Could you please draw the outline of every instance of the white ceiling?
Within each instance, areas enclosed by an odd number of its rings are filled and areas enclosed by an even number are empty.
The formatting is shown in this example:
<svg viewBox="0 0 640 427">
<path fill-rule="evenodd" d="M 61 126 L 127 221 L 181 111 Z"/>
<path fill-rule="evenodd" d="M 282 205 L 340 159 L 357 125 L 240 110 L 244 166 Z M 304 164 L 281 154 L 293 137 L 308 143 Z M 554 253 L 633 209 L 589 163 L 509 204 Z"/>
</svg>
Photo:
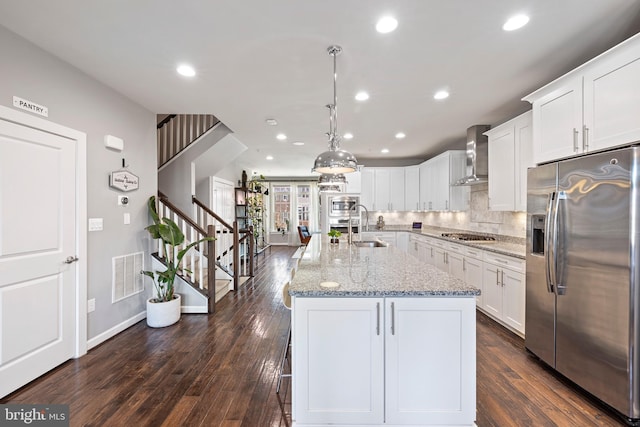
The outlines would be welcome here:
<svg viewBox="0 0 640 427">
<path fill-rule="evenodd" d="M 499 124 L 530 108 L 520 98 L 640 31 L 640 1 L 636 0 L 233 0 L 134 0 L 87 1 L 83 0 L 7 0 L 0 2 L 0 25 L 4 26 L 156 113 L 213 113 L 231 128 L 248 149 L 239 166 L 269 176 L 308 176 L 315 156 L 326 149 L 329 114 L 325 106 L 333 100 L 333 62 L 325 49 L 336 43 L 344 49 L 337 61 L 338 132 L 352 132 L 356 138 L 341 143 L 364 164 L 386 160 L 409 164 L 451 148 L 462 148 L 467 126 L 478 124 Z M 531 16 L 529 25 L 510 34 L 500 29 L 506 18 L 521 11 Z M 383 35 L 374 30 L 375 21 L 384 14 L 394 15 L 400 24 L 395 32 Z M 174 70 L 179 62 L 192 63 L 198 75 L 191 79 L 178 76 Z M 452 95 L 445 101 L 434 101 L 434 91 L 447 87 Z M 372 97 L 364 104 L 353 99 L 358 90 L 367 90 Z M 266 118 L 277 118 L 278 127 L 267 126 Z M 289 137 L 283 143 L 274 137 L 280 131 Z M 393 139 L 398 130 L 407 134 L 403 141 Z M 306 143 L 301 147 L 291 145 L 294 140 Z M 382 148 L 389 148 L 389 154 L 380 154 Z"/>
</svg>

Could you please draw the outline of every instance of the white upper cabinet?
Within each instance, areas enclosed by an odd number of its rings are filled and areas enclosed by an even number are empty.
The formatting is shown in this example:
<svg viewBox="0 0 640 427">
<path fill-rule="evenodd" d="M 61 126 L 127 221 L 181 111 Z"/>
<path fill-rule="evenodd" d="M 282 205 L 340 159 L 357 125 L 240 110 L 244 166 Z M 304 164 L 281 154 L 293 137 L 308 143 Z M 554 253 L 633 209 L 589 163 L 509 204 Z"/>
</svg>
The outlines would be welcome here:
<svg viewBox="0 0 640 427">
<path fill-rule="evenodd" d="M 488 147 L 489 153 L 488 157 L 489 175 L 488 191 L 489 199 L 489 209 L 496 211 L 526 211 L 526 193 L 527 187 L 526 182 L 527 168 L 533 165 L 532 124 L 532 113 L 529 111 L 486 132 L 489 140 Z"/>
<path fill-rule="evenodd" d="M 421 210 L 420 201 L 420 170 L 419 166 L 410 166 L 404 168 L 405 194 L 404 192 L 405 202 L 405 210 Z"/>
<path fill-rule="evenodd" d="M 354 172 L 346 174 L 347 183 L 345 189 L 345 193 L 354 193 L 358 194 L 361 193 L 361 171 L 358 170 Z"/>
<path fill-rule="evenodd" d="M 368 210 L 373 210 L 374 197 L 375 179 L 375 170 L 371 168 L 364 167 L 361 172 L 361 184 L 360 203 L 367 207 Z"/>
<path fill-rule="evenodd" d="M 376 211 L 405 210 L 405 170 L 401 167 L 393 167 L 391 168 L 364 168 L 361 177 L 361 201 L 369 210 Z"/>
<path fill-rule="evenodd" d="M 420 165 L 420 202 L 422 210 L 445 211 L 463 211 L 469 209 L 469 187 L 452 185 L 466 174 L 466 154 L 464 150 L 449 150 L 427 161 Z"/>
<path fill-rule="evenodd" d="M 624 42 L 553 82 L 524 98 L 533 104 L 533 125 L 534 159 L 537 164 L 589 152 L 627 144 L 640 140 L 640 91 L 640 34 Z"/>
<path fill-rule="evenodd" d="M 635 45 L 602 59 L 585 73 L 583 80 L 584 88 L 584 128 L 587 133 L 584 137 L 588 150 L 598 150 L 640 140 L 640 39 L 637 39 Z"/>
</svg>

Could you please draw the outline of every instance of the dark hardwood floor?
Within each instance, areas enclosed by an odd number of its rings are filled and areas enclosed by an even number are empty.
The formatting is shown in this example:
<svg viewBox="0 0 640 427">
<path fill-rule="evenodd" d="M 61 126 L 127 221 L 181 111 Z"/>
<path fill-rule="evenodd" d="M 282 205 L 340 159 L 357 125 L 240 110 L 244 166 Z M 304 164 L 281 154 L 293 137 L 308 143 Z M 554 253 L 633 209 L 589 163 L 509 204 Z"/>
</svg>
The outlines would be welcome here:
<svg viewBox="0 0 640 427">
<path fill-rule="evenodd" d="M 142 321 L 90 351 L 85 357 L 68 362 L 5 398 L 0 403 L 57 403 L 70 405 L 71 426 L 235 426 L 257 427 L 290 425 L 290 380 L 285 378 L 279 397 L 275 392 L 280 351 L 285 342 L 290 313 L 282 304 L 280 289 L 289 277 L 293 263 L 290 257 L 296 248 L 274 247 L 258 258 L 257 274 L 238 291 L 228 295 L 218 304 L 215 315 L 183 315 L 179 323 L 168 328 L 151 329 Z M 522 339 L 510 333 L 482 314 L 478 314 L 477 339 L 477 426 L 616 426 L 622 424 L 607 411 L 545 368 L 525 351 Z"/>
</svg>

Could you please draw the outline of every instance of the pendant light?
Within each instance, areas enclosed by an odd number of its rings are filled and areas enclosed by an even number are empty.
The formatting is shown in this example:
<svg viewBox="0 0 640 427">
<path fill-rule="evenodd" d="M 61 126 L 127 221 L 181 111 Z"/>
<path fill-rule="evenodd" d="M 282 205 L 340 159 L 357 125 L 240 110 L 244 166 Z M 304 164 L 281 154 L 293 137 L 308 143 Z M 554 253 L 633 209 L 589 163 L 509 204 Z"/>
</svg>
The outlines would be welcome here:
<svg viewBox="0 0 640 427">
<path fill-rule="evenodd" d="M 330 111 L 330 132 L 328 133 L 329 141 L 329 150 L 324 152 L 317 156 L 312 171 L 325 174 L 341 174 L 353 172 L 357 170 L 357 161 L 354 155 L 347 151 L 340 149 L 340 142 L 341 138 L 337 132 L 337 96 L 336 83 L 337 79 L 336 62 L 336 58 L 342 51 L 341 46 L 330 46 L 327 50 L 329 55 L 333 57 L 334 71 L 334 79 L 333 83 L 334 95 L 333 104 L 326 105 Z"/>
<path fill-rule="evenodd" d="M 318 184 L 321 187 L 329 186 L 339 184 L 346 184 L 347 182 L 346 177 L 342 174 L 323 174 L 319 177 Z"/>
</svg>

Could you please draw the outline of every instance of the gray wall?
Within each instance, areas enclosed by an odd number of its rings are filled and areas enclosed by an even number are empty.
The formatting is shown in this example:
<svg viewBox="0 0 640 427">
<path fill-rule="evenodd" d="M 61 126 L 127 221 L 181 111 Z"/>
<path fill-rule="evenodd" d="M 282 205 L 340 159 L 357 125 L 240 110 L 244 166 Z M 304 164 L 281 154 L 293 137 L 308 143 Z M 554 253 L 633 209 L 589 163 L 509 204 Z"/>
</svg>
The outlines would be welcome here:
<svg viewBox="0 0 640 427">
<path fill-rule="evenodd" d="M 221 123 L 202 136 L 198 142 L 190 146 L 177 157 L 172 160 L 162 167 L 158 173 L 158 187 L 161 192 L 167 196 L 171 203 L 188 215 L 192 215 L 192 190 L 196 185 L 196 172 L 192 173 L 196 167 L 196 162 L 206 153 L 213 151 L 217 151 L 216 148 L 220 142 L 224 140 L 232 132 L 223 124 Z M 209 177 L 215 175 L 216 169 L 214 166 L 208 168 L 208 174 L 202 174 L 201 180 Z M 217 152 L 218 158 L 224 159 L 227 158 L 224 153 Z M 201 168 L 206 168 L 206 165 L 200 165 Z M 235 158 L 235 155 L 228 160 Z"/>
<path fill-rule="evenodd" d="M 0 71 L 0 104 L 13 109 L 11 98 L 15 95 L 48 107 L 49 121 L 87 133 L 87 213 L 89 218 L 99 217 L 104 219 L 104 231 L 88 232 L 88 299 L 96 298 L 96 310 L 88 315 L 88 339 L 93 338 L 144 311 L 147 292 L 112 304 L 111 299 L 111 273 L 112 257 L 142 251 L 146 252 L 145 267 L 149 266 L 148 250 L 150 243 L 144 228 L 149 222 L 146 206 L 147 199 L 157 191 L 155 114 L 128 99 L 0 26 Z M 117 206 L 118 191 L 108 188 L 108 173 L 120 169 L 122 158 L 126 159 L 130 171 L 140 177 L 140 190 L 128 193 L 130 204 L 125 208 Z M 103 138 L 107 133 L 124 139 L 125 149 L 120 153 L 104 148 Z M 131 216 L 131 225 L 123 225 L 123 215 L 127 211 Z M 150 293 L 151 284 L 145 283 Z"/>
</svg>

